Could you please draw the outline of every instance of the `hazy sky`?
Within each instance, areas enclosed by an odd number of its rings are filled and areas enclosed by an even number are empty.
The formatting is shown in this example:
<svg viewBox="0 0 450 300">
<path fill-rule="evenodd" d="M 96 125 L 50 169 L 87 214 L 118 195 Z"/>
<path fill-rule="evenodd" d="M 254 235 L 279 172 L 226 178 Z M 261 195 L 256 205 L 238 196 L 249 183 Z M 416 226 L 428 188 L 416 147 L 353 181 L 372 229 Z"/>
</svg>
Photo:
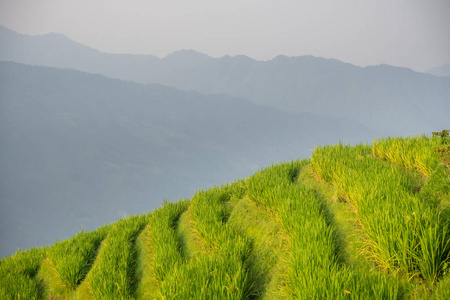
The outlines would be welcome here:
<svg viewBox="0 0 450 300">
<path fill-rule="evenodd" d="M 36 35 L 51 32 L 61 33 L 76 41 L 105 52 L 151 54 L 161 57 L 178 49 L 192 49 L 216 57 L 243 54 L 262 60 L 268 60 L 280 54 L 291 56 L 308 54 L 336 59 L 362 66 L 383 63 L 423 70 L 450 62 L 450 0 L 280 0 L 274 1 L 256 0 L 73 0 L 0 0 L 0 24 L 21 33 Z"/>
</svg>

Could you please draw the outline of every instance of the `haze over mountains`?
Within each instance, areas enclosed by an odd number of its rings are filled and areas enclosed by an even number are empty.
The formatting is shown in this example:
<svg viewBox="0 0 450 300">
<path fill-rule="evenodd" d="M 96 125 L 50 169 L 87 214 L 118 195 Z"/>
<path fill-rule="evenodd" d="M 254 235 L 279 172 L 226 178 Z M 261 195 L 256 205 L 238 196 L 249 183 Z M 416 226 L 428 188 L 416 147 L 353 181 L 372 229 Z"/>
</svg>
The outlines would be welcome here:
<svg viewBox="0 0 450 300">
<path fill-rule="evenodd" d="M 444 76 L 450 77 L 450 63 L 448 63 L 441 66 L 436 67 L 429 70 L 428 71 L 427 73 L 437 76 L 445 77 Z"/>
<path fill-rule="evenodd" d="M 73 234 L 81 228 L 91 229 L 116 220 L 125 214 L 149 211 L 160 205 L 164 199 L 176 200 L 181 197 L 189 197 L 198 189 L 248 176 L 257 169 L 274 162 L 309 156 L 314 146 L 332 142 L 369 140 L 376 136 L 375 132 L 359 124 L 340 119 L 319 117 L 304 113 L 288 113 L 227 96 L 207 96 L 192 92 L 186 92 L 158 85 L 144 85 L 71 70 L 29 66 L 10 62 L 0 62 L 0 69 L 0 193 L 2 209 L 0 213 L 1 242 L 0 255 L 9 255 L 18 247 L 38 246 Z"/>
<path fill-rule="evenodd" d="M 190 50 L 177 51 L 162 59 L 149 55 L 123 55 L 103 53 L 75 42 L 60 34 L 27 37 L 0 26 L 0 60 L 17 62 L 0 62 L 0 176 L 0 256 L 9 255 L 18 247 L 40 246 L 72 235 L 81 228 L 90 229 L 115 220 L 127 213 L 143 213 L 161 205 L 163 199 L 176 200 L 180 197 L 189 197 L 194 191 L 249 175 L 258 168 L 281 161 L 308 157 L 314 146 L 332 143 L 369 141 L 378 136 L 427 133 L 449 127 L 450 77 L 438 77 L 389 66 L 381 66 L 362 68 L 335 60 L 312 57 L 279 57 L 267 62 L 257 61 L 245 56 L 215 58 Z"/>
<path fill-rule="evenodd" d="M 106 54 L 75 42 L 60 34 L 50 34 L 39 36 L 22 35 L 3 27 L 0 31 L 0 39 L 5 46 L 0 50 L 0 60 L 7 60 L 30 64 L 69 68 L 142 83 L 158 83 L 184 90 L 192 90 L 207 94 L 227 94 L 286 111 L 305 112 L 326 116 L 341 117 L 360 122 L 369 127 L 394 135 L 425 133 L 448 126 L 448 112 L 450 108 L 450 78 L 433 76 L 408 69 L 382 65 L 362 68 L 332 59 L 317 58 L 312 56 L 293 57 L 279 56 L 269 61 L 258 61 L 245 56 L 213 58 L 191 50 L 180 50 L 161 59 L 151 55 L 130 55 Z"/>
</svg>

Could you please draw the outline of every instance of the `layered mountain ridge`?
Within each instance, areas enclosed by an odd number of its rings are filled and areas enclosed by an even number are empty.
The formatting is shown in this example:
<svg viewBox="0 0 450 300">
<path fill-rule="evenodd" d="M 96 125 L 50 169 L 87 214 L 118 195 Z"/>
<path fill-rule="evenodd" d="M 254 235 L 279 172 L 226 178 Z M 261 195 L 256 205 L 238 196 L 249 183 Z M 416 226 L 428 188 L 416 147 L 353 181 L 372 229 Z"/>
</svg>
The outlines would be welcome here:
<svg viewBox="0 0 450 300">
<path fill-rule="evenodd" d="M 5 46 L 0 49 L 0 60 L 7 60 L 30 64 L 76 69 L 92 73 L 99 73 L 109 77 L 144 83 L 156 83 L 206 94 L 227 94 L 286 111 L 307 112 L 317 115 L 346 118 L 392 135 L 402 135 L 424 133 L 445 128 L 448 123 L 447 113 L 450 109 L 450 78 L 415 72 L 409 69 L 383 65 L 362 68 L 333 59 L 327 59 L 310 56 L 291 57 L 280 56 L 268 61 L 258 61 L 245 56 L 213 58 L 191 50 L 177 51 L 161 59 L 151 55 L 138 55 L 106 54 L 74 42 L 63 36 L 53 34 L 29 37 L 3 28 L 0 32 L 0 39 Z"/>
</svg>

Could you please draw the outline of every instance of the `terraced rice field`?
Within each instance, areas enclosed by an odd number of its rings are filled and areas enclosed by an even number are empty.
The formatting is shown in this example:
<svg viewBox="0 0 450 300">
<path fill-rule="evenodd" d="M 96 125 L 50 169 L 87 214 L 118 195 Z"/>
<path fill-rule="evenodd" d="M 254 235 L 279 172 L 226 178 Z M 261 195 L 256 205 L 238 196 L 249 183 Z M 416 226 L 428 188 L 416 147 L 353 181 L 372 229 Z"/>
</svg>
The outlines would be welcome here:
<svg viewBox="0 0 450 300">
<path fill-rule="evenodd" d="M 256 173 L 247 179 L 197 192 L 191 199 L 165 204 L 158 209 L 145 215 L 129 217 L 91 232 L 82 232 L 70 239 L 45 248 L 20 251 L 11 257 L 2 259 L 0 265 L 0 299 L 450 299 L 450 172 L 434 150 L 441 140 L 424 136 L 404 139 L 384 139 L 369 145 L 348 146 L 340 145 L 317 148 L 310 160 L 295 161 L 271 166 Z"/>
</svg>

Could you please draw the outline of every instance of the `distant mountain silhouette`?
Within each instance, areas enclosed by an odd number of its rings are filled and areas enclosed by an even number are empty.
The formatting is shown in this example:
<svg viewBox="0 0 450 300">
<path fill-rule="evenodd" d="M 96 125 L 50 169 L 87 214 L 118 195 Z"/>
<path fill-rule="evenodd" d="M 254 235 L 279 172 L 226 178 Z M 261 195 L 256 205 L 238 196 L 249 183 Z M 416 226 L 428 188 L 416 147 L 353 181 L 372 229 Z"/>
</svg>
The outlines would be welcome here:
<svg viewBox="0 0 450 300">
<path fill-rule="evenodd" d="M 407 69 L 383 65 L 362 68 L 332 59 L 319 58 L 311 56 L 293 57 L 279 56 L 267 62 L 259 61 L 243 56 L 215 58 L 190 50 L 177 51 L 162 59 L 149 55 L 124 55 L 103 53 L 72 41 L 63 35 L 53 34 L 38 36 L 21 35 L 3 27 L 0 31 L 0 59 L 30 64 L 69 68 L 142 83 L 157 83 L 182 89 L 196 91 L 206 94 L 226 94 L 250 100 L 256 103 L 292 112 L 308 112 L 318 115 L 347 118 L 394 135 L 429 133 L 449 126 L 448 115 L 450 108 L 450 78 L 439 78 Z"/>
<path fill-rule="evenodd" d="M 205 93 L 226 93 L 251 100 L 257 103 L 289 111 L 304 112 L 345 118 L 358 121 L 368 126 L 386 131 L 390 134 L 412 134 L 421 132 L 428 133 L 434 129 L 445 128 L 449 125 L 448 113 L 450 109 L 450 78 L 438 78 L 406 69 L 384 65 L 362 68 L 330 59 L 317 58 L 312 56 L 294 57 L 280 56 L 268 62 L 260 62 L 238 57 L 233 58 L 225 57 L 208 62 L 198 67 L 174 73 L 157 81 L 160 83 L 186 90 L 193 90 Z"/>
<path fill-rule="evenodd" d="M 144 85 L 66 69 L 30 66 L 9 62 L 0 62 L 0 206 L 0 256 L 9 255 L 18 247 L 39 246 L 72 235 L 81 228 L 90 229 L 112 221 L 127 213 L 143 213 L 161 205 L 163 199 L 177 200 L 181 197 L 190 197 L 197 189 L 248 176 L 258 168 L 277 162 L 309 156 L 314 146 L 328 143 L 370 141 L 381 133 L 369 129 L 360 124 L 342 119 L 315 116 L 307 113 L 288 113 L 225 95 L 204 95 L 194 92 L 186 92 L 155 84 Z"/>
<path fill-rule="evenodd" d="M 445 77 L 445 76 L 450 77 L 450 63 L 449 63 L 433 68 L 427 71 L 427 73 L 431 74 L 436 76 Z"/>
<path fill-rule="evenodd" d="M 17 62 L 26 64 L 39 65 L 62 68 L 70 68 L 91 73 L 95 73 L 102 74 L 109 77 L 133 81 L 140 83 L 156 82 L 153 78 L 162 76 L 167 77 L 163 74 L 170 74 L 179 69 L 194 67 L 207 61 L 213 58 L 206 55 L 198 53 L 192 50 L 183 50 L 175 52 L 162 59 L 152 55 L 109 54 L 101 52 L 73 41 L 63 35 L 53 33 L 37 36 L 22 35 L 4 27 L 0 26 L 0 60 Z"/>
</svg>

